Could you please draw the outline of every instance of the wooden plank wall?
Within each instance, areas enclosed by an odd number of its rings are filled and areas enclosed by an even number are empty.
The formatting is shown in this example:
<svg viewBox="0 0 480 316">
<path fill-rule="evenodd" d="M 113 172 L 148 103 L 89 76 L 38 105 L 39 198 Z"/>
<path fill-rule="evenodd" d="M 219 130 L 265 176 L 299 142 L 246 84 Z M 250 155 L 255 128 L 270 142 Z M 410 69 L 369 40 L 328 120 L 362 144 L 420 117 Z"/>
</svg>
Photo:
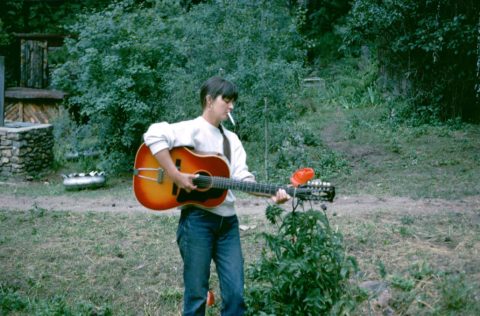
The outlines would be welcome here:
<svg viewBox="0 0 480 316">
<path fill-rule="evenodd" d="M 5 101 L 5 119 L 16 122 L 44 123 L 45 124 L 52 123 L 53 120 L 59 116 L 60 108 L 59 104 L 55 103 L 33 103 L 30 101 L 23 101 L 11 102 Z"/>
<path fill-rule="evenodd" d="M 20 85 L 24 87 L 37 88 L 43 88 L 48 86 L 48 45 L 47 40 L 31 40 L 21 39 L 21 72 Z"/>
</svg>

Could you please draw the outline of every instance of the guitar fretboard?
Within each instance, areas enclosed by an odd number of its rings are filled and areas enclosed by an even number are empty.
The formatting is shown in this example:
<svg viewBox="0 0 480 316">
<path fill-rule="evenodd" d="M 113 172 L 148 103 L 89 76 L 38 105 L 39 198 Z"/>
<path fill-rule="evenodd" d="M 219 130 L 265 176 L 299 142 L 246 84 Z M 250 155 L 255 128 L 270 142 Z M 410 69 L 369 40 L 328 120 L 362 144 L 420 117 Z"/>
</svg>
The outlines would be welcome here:
<svg viewBox="0 0 480 316">
<path fill-rule="evenodd" d="M 311 200 L 316 198 L 312 194 L 328 193 L 332 192 L 332 187 L 318 187 L 314 189 L 310 188 L 298 188 L 289 186 L 274 184 L 265 184 L 247 181 L 234 180 L 229 178 L 222 177 L 198 175 L 193 181 L 195 185 L 199 186 L 201 188 L 205 188 L 228 189 L 237 190 L 249 193 L 260 193 L 274 196 L 279 189 L 284 189 L 290 196 L 297 196 L 301 195 L 306 196 L 311 196 Z"/>
<path fill-rule="evenodd" d="M 285 189 L 283 186 L 271 184 L 263 184 L 254 182 L 234 180 L 232 179 L 220 177 L 210 177 L 211 187 L 221 189 L 228 189 L 237 190 L 250 193 L 261 193 L 273 195 L 281 188 Z"/>
</svg>

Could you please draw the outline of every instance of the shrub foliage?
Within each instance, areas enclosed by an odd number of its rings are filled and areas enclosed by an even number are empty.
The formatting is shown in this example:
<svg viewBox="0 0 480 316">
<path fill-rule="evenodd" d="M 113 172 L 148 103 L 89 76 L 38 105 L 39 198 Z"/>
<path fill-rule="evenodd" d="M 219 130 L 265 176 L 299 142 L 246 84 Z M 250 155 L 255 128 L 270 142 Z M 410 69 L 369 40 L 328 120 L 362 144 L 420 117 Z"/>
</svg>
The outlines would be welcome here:
<svg viewBox="0 0 480 316">
<path fill-rule="evenodd" d="M 344 35 L 347 44 L 372 44 L 377 48 L 379 60 L 384 68 L 393 75 L 407 80 L 412 84 L 413 113 L 416 114 L 427 111 L 438 115 L 444 119 L 454 117 L 473 118 L 480 119 L 480 101 L 478 93 L 478 85 L 480 81 L 478 64 L 480 59 L 478 52 L 480 26 L 479 22 L 480 2 L 471 0 L 463 1 L 431 0 L 423 1 L 391 0 L 392 1 L 356 0 L 352 8 Z"/>
<path fill-rule="evenodd" d="M 287 8 L 275 1 L 238 1 L 228 2 L 220 1 L 192 6 L 187 12 L 175 1 L 157 1 L 154 6 L 141 7 L 128 0 L 111 5 L 101 12 L 83 16 L 70 30 L 78 35 L 66 42 L 69 54 L 68 61 L 55 72 L 55 86 L 70 92 L 69 108 L 72 112 L 99 131 L 98 140 L 109 167 L 115 170 L 125 170 L 129 168 L 142 134 L 151 123 L 157 121 L 176 121 L 200 114 L 201 109 L 198 98 L 198 89 L 202 82 L 212 75 L 220 75 L 235 82 L 240 88 L 240 98 L 234 115 L 238 122 L 237 132 L 245 140 L 259 141 L 266 121 L 272 121 L 269 133 L 274 134 L 278 122 L 286 122 L 297 115 L 293 109 L 294 97 L 298 92 L 304 71 L 303 64 L 304 52 L 299 48 L 301 39 Z M 268 111 L 263 110 L 268 103 Z"/>
<path fill-rule="evenodd" d="M 278 230 L 272 234 L 263 233 L 266 245 L 260 260 L 247 269 L 247 275 L 249 282 L 246 299 L 250 315 L 326 315 L 334 308 L 338 312 L 347 310 L 355 305 L 348 295 L 348 279 L 356 264 L 352 257 L 346 257 L 343 245 L 343 236 L 331 228 L 327 217 L 325 213 L 313 210 L 302 212 L 290 212 L 284 215 L 284 210 L 276 205 L 267 207 L 266 215 L 271 224 L 278 225 Z"/>
<path fill-rule="evenodd" d="M 82 122 L 87 123 L 98 132 L 97 137 L 99 144 L 112 169 L 126 168 L 126 159 L 131 158 L 139 143 L 140 135 L 144 131 L 149 118 L 160 117 L 163 109 L 156 104 L 164 96 L 162 75 L 165 63 L 175 62 L 175 59 L 163 60 L 173 48 L 171 43 L 163 40 L 163 36 L 167 31 L 163 20 L 152 10 L 132 10 L 128 4 L 114 4 L 104 11 L 89 15 L 84 15 L 80 21 L 72 27 L 72 31 L 79 31 L 77 38 L 68 40 L 66 45 L 69 53 L 68 61 L 54 72 L 54 82 L 56 86 L 71 93 L 69 100 L 70 109 Z"/>
</svg>

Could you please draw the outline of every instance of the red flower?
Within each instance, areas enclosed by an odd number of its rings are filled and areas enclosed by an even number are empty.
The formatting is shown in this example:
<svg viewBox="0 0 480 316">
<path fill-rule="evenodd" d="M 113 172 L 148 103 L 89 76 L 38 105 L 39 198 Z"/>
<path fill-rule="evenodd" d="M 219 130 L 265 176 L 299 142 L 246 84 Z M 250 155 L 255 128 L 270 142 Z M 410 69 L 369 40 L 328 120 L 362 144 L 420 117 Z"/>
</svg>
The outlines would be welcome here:
<svg viewBox="0 0 480 316">
<path fill-rule="evenodd" d="M 314 170 L 311 168 L 301 168 L 303 169 L 299 169 L 293 173 L 290 179 L 292 185 L 296 187 L 302 184 L 304 184 L 314 177 Z"/>
</svg>

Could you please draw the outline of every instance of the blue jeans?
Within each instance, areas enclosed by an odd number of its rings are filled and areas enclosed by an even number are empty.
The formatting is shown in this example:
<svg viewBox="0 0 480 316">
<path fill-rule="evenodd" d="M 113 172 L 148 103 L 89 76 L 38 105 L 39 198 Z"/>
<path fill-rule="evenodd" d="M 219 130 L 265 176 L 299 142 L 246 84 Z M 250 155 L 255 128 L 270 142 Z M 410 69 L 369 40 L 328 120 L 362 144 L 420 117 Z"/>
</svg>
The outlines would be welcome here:
<svg viewBox="0 0 480 316">
<path fill-rule="evenodd" d="M 221 315 L 226 316 L 236 316 L 243 315 L 245 311 L 245 306 L 243 298 L 244 283 L 243 260 L 241 248 L 237 216 L 223 217 L 195 207 L 182 210 L 177 232 L 177 241 L 184 266 L 183 276 L 184 280 L 184 308 L 183 315 L 205 315 L 207 293 L 209 289 L 210 265 L 213 258 L 219 279 L 222 302 Z"/>
</svg>

